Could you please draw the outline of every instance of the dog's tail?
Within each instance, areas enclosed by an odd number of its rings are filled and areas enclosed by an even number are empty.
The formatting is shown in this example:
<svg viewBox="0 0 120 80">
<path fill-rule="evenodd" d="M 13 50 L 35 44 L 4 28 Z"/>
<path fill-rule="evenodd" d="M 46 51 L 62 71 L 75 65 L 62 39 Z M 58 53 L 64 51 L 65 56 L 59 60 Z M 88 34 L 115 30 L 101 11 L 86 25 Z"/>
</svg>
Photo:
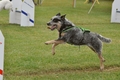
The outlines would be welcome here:
<svg viewBox="0 0 120 80">
<path fill-rule="evenodd" d="M 111 41 L 111 39 L 109 38 L 103 37 L 103 36 L 98 34 L 97 37 L 103 42 L 110 43 Z"/>
</svg>

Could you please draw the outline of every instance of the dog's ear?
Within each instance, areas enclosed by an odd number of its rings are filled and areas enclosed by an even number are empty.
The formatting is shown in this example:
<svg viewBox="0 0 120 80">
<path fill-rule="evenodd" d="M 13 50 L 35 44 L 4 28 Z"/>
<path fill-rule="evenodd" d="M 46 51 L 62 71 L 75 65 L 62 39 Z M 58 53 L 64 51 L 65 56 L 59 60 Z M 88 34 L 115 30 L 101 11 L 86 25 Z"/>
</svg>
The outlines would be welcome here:
<svg viewBox="0 0 120 80">
<path fill-rule="evenodd" d="M 58 13 L 57 15 L 56 13 L 56 16 L 60 16 L 61 14 L 62 13 Z"/>
<path fill-rule="evenodd" d="M 63 16 L 62 14 L 61 19 L 65 19 L 66 14 L 64 15 Z"/>
</svg>

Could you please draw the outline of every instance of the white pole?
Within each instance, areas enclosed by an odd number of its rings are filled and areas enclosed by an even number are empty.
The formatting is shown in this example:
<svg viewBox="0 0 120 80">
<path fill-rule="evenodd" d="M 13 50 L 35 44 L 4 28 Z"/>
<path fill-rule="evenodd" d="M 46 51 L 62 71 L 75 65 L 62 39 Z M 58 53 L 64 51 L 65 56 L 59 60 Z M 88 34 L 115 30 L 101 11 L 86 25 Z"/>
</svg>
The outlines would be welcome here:
<svg viewBox="0 0 120 80">
<path fill-rule="evenodd" d="M 3 80 L 3 74 L 4 70 L 3 72 L 4 66 L 4 37 L 1 31 L 0 32 L 0 80 Z"/>
<path fill-rule="evenodd" d="M 76 0 L 73 0 L 73 6 L 75 9 L 76 5 Z"/>
<path fill-rule="evenodd" d="M 95 0 L 93 4 L 88 12 L 88 15 L 90 13 L 92 9 L 96 2 L 96 0 Z"/>
<path fill-rule="evenodd" d="M 44 0 L 40 0 L 40 4 L 41 6 Z"/>
</svg>

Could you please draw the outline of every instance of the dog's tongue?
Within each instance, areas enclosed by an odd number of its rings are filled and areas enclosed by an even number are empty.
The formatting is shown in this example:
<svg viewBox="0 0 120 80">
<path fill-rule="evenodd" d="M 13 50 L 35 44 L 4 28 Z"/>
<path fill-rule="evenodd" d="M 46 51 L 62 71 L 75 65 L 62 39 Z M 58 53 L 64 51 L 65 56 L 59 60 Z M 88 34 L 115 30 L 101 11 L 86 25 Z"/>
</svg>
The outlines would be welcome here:
<svg viewBox="0 0 120 80">
<path fill-rule="evenodd" d="M 54 24 L 51 28 L 51 30 L 54 30 L 56 27 Z"/>
</svg>

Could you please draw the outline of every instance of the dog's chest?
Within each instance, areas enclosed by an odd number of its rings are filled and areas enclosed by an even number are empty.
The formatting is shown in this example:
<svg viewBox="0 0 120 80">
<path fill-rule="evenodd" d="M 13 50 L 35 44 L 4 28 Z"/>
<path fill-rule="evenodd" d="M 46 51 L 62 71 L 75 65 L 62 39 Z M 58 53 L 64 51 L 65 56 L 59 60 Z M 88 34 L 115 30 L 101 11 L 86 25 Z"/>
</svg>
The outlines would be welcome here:
<svg viewBox="0 0 120 80">
<path fill-rule="evenodd" d="M 61 37 L 62 37 L 67 33 L 61 33 Z"/>
</svg>

